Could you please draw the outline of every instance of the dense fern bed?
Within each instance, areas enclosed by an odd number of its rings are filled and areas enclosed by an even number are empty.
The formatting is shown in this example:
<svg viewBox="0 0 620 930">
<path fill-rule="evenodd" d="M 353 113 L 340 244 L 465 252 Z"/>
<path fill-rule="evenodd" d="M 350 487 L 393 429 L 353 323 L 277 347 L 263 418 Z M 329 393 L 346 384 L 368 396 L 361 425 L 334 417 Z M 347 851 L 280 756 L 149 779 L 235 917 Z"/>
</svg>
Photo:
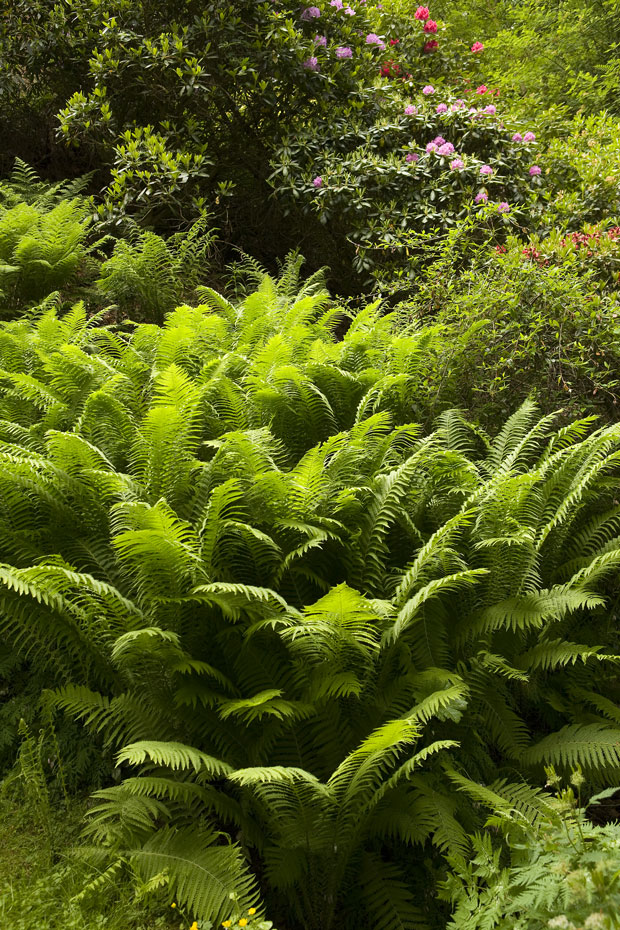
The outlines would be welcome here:
<svg viewBox="0 0 620 930">
<path fill-rule="evenodd" d="M 620 766 L 616 613 L 620 512 L 617 496 L 620 426 L 599 427 L 589 418 L 561 428 L 526 402 L 493 438 L 467 422 L 459 411 L 444 411 L 430 432 L 415 424 L 415 393 L 427 337 L 371 307 L 356 316 L 340 342 L 333 332 L 341 316 L 315 281 L 295 296 L 265 276 L 258 290 L 236 306 L 204 287 L 197 307 L 181 306 L 161 326 L 138 325 L 129 336 L 88 322 L 80 305 L 61 318 L 53 308 L 0 328 L 0 619 L 11 698 L 2 713 L 8 722 L 19 714 L 27 675 L 31 709 L 43 690 L 42 745 L 70 776 L 86 746 L 100 782 L 87 828 L 96 888 L 128 871 L 191 921 L 260 920 L 265 909 L 282 930 L 445 926 L 450 908 L 436 896 L 448 859 L 464 864 L 472 854 L 472 835 L 493 811 L 516 812 L 532 824 L 550 809 L 543 766 L 581 767 L 590 788 L 612 783 Z"/>
</svg>

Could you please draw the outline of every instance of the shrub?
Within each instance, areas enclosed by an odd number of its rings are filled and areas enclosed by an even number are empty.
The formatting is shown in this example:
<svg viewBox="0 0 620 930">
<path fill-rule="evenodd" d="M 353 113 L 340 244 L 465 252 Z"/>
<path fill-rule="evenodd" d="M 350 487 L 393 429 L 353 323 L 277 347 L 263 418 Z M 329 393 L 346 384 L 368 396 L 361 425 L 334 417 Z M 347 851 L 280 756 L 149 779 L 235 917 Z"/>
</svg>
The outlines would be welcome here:
<svg viewBox="0 0 620 930">
<path fill-rule="evenodd" d="M 532 823 L 516 811 L 502 810 L 488 820 L 492 831 L 477 835 L 474 840 L 475 855 L 469 863 L 462 859 L 453 859 L 453 872 L 445 884 L 444 893 L 457 906 L 447 930 L 555 930 L 613 930 L 620 918 L 620 887 L 618 881 L 620 862 L 620 826 L 616 823 L 601 827 L 592 825 L 579 805 L 579 792 L 570 787 L 558 791 L 557 798 L 547 797 L 536 820 Z M 610 789 L 590 801 L 590 811 L 600 801 L 617 790 Z M 578 770 L 571 777 L 572 785 L 578 788 L 584 781 Z M 550 769 L 551 784 L 557 785 L 561 781 Z M 504 850 L 495 838 L 500 830 L 505 844 Z"/>
<path fill-rule="evenodd" d="M 479 59 L 466 46 L 442 41 L 443 24 L 381 9 L 381 4 L 297 6 L 279 1 L 228 5 L 212 3 L 197 9 L 163 5 L 155 18 L 140 4 L 100 13 L 101 23 L 91 53 L 90 76 L 59 114 L 66 141 L 88 153 L 111 172 L 97 215 L 102 222 L 120 224 L 128 213 L 160 233 L 187 223 L 206 208 L 213 213 L 225 239 L 271 263 L 291 247 L 301 247 L 315 268 L 329 261 L 340 292 L 359 292 L 374 271 L 404 264 L 412 228 L 443 229 L 468 211 L 484 180 L 492 199 L 527 210 L 531 198 L 530 147 L 514 143 L 497 116 L 493 98 L 461 85 L 462 74 L 480 82 Z M 444 132 L 453 155 L 426 154 L 427 143 Z M 494 170 L 492 178 L 481 177 L 478 170 L 489 161 Z M 457 101 L 471 91 L 472 111 Z M 434 85 L 436 97 L 424 97 L 422 87 Z M 431 55 L 426 49 L 429 40 L 439 45 Z M 435 113 L 439 105 L 455 112 Z M 420 156 L 417 164 L 406 157 Z M 405 111 L 417 106 L 417 115 Z"/>
<path fill-rule="evenodd" d="M 164 886 L 195 920 L 225 920 L 253 906 L 262 918 L 256 882 L 276 924 L 305 928 L 419 926 L 441 921 L 432 889 L 446 853 L 466 855 L 485 806 L 509 805 L 532 817 L 542 804 L 538 792 L 513 775 L 515 766 L 536 780 L 544 763 L 582 767 L 592 785 L 613 780 L 619 765 L 615 617 L 604 597 L 616 593 L 618 427 L 593 430 L 588 419 L 558 430 L 527 403 L 492 440 L 457 413 L 444 413 L 430 437 L 412 423 L 416 389 L 433 331 L 394 331 L 395 318 L 371 306 L 356 316 L 341 342 L 332 333 L 342 314 L 314 280 L 296 297 L 286 296 L 294 267 L 280 285 L 268 277 L 237 306 L 205 287 L 201 307 L 178 307 L 162 327 L 139 325 L 131 337 L 89 326 L 79 310 L 60 320 L 55 312 L 3 327 L 0 454 L 1 632 L 42 684 L 56 688 L 51 700 L 94 732 L 120 768 L 120 783 L 97 792 L 89 830 L 98 869 L 132 870 L 144 887 Z"/>
<path fill-rule="evenodd" d="M 614 239 L 602 237 L 590 257 L 560 233 L 543 240 L 531 239 L 528 245 L 513 236 L 497 247 L 474 241 L 484 233 L 483 223 L 468 231 L 464 226 L 455 230 L 454 238 L 441 253 L 428 249 L 429 260 L 425 282 L 421 282 L 415 301 L 406 304 L 414 318 L 441 327 L 442 349 L 428 374 L 427 404 L 430 412 L 458 404 L 484 423 L 491 424 L 509 415 L 515 404 L 533 395 L 545 411 L 562 409 L 567 417 L 596 412 L 606 418 L 618 419 L 618 292 L 602 288 L 603 283 L 616 273 L 617 247 Z"/>
</svg>

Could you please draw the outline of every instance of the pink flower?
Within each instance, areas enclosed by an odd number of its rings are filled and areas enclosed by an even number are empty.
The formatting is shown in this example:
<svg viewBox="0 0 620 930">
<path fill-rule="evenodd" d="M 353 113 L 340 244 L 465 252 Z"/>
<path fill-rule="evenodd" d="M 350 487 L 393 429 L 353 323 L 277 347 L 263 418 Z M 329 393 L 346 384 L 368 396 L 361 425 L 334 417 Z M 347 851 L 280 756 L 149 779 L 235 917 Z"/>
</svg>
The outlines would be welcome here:
<svg viewBox="0 0 620 930">
<path fill-rule="evenodd" d="M 313 6 L 307 8 L 303 11 L 301 15 L 301 19 L 305 21 L 309 21 L 315 18 L 319 18 L 321 14 L 320 8 Z"/>
<path fill-rule="evenodd" d="M 405 108 L 404 113 L 407 115 L 414 115 L 418 113 L 417 109 L 418 108 L 413 105 L 409 105 Z"/>
<path fill-rule="evenodd" d="M 447 112 L 448 108 L 446 104 L 444 103 L 440 103 L 436 108 L 436 113 L 439 114 L 443 114 Z"/>
<path fill-rule="evenodd" d="M 319 188 L 323 185 L 323 180 L 321 176 L 318 176 L 314 178 L 312 183 L 315 188 Z"/>
<path fill-rule="evenodd" d="M 480 174 L 484 176 L 489 176 L 493 174 L 493 169 L 488 165 L 483 165 L 480 169 Z"/>
<path fill-rule="evenodd" d="M 431 154 L 431 153 L 436 151 L 438 147 L 436 143 L 434 142 L 429 142 L 426 146 L 426 150 L 427 154 Z"/>
<path fill-rule="evenodd" d="M 309 70 L 315 71 L 319 70 L 318 59 L 313 56 L 306 59 L 303 63 L 303 67 Z"/>
<path fill-rule="evenodd" d="M 464 163 L 461 158 L 457 158 L 450 162 L 450 170 L 457 170 L 461 169 L 465 167 Z"/>
<path fill-rule="evenodd" d="M 343 7 L 343 0 L 330 0 L 330 5 L 334 7 L 340 11 Z"/>
<path fill-rule="evenodd" d="M 486 85 L 481 85 L 476 89 L 475 93 L 481 95 L 486 93 L 488 89 Z"/>
<path fill-rule="evenodd" d="M 519 142 L 523 141 L 523 136 L 519 133 L 518 132 L 513 135 L 512 140 L 512 141 Z"/>
<path fill-rule="evenodd" d="M 435 145 L 439 146 L 444 145 L 446 141 L 443 136 L 439 135 L 432 140 Z"/>
<path fill-rule="evenodd" d="M 382 41 L 378 35 L 373 33 L 369 33 L 366 37 L 365 41 L 367 45 L 368 44 L 380 45 L 384 45 L 383 41 Z"/>
<path fill-rule="evenodd" d="M 477 53 L 481 52 L 484 48 L 484 45 L 478 41 L 472 45 L 471 50 L 472 53 Z"/>
<path fill-rule="evenodd" d="M 476 195 L 475 200 L 476 203 L 482 203 L 480 202 L 486 203 L 488 200 L 488 195 L 485 191 L 481 191 Z"/>
<path fill-rule="evenodd" d="M 541 175 L 541 169 L 539 166 L 535 165 L 531 167 L 530 166 L 529 172 L 530 176 L 537 176 Z"/>
<path fill-rule="evenodd" d="M 319 46 L 326 47 L 327 45 L 327 40 L 326 36 L 316 35 L 314 38 L 314 44 Z"/>
<path fill-rule="evenodd" d="M 435 93 L 435 88 L 431 85 L 426 85 L 422 90 L 422 94 L 426 96 L 427 96 L 431 95 Z"/>
<path fill-rule="evenodd" d="M 437 23 L 432 20 L 428 20 L 424 26 L 424 33 L 436 33 L 438 29 Z"/>
<path fill-rule="evenodd" d="M 416 153 L 408 153 L 406 157 L 406 161 L 409 163 L 416 162 L 419 160 L 419 155 Z"/>
<path fill-rule="evenodd" d="M 495 105 L 492 104 L 487 106 L 484 109 L 484 113 L 487 114 L 491 115 L 495 115 L 497 111 Z"/>
<path fill-rule="evenodd" d="M 335 53 L 337 58 L 339 59 L 352 58 L 352 49 L 349 47 L 338 47 Z"/>
<path fill-rule="evenodd" d="M 447 142 L 437 147 L 437 154 L 440 156 L 446 156 L 454 154 L 455 151 L 453 143 Z"/>
<path fill-rule="evenodd" d="M 424 21 L 428 19 L 430 13 L 429 8 L 421 6 L 417 8 L 417 9 L 414 15 L 415 19 Z"/>
<path fill-rule="evenodd" d="M 506 202 L 500 202 L 497 208 L 499 213 L 506 213 L 510 212 L 510 205 Z"/>
<path fill-rule="evenodd" d="M 355 15 L 355 11 L 349 6 L 347 6 L 344 10 L 345 14 L 350 15 L 350 16 Z"/>
<path fill-rule="evenodd" d="M 423 49 L 423 53 L 427 54 L 435 51 L 438 47 L 438 42 L 435 40 L 429 40 L 424 44 Z"/>
<path fill-rule="evenodd" d="M 390 46 L 394 46 L 398 44 L 399 44 L 400 40 L 397 38 L 393 38 L 389 40 L 389 42 Z"/>
<path fill-rule="evenodd" d="M 523 142 L 527 143 L 535 141 L 536 137 L 534 133 L 530 131 L 527 131 L 523 137 Z"/>
</svg>

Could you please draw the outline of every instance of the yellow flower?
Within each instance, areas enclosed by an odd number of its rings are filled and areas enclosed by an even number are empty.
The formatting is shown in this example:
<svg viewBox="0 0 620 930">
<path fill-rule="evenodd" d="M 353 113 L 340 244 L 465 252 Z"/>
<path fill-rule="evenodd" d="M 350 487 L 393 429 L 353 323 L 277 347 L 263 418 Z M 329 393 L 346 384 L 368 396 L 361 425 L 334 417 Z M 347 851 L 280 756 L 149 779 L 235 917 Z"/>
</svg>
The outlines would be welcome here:
<svg viewBox="0 0 620 930">
<path fill-rule="evenodd" d="M 240 927 L 244 927 L 248 924 L 248 920 L 245 918 L 243 918 L 239 920 L 238 923 Z"/>
<path fill-rule="evenodd" d="M 248 911 L 249 915 L 253 915 L 256 914 L 256 908 L 250 908 Z"/>
<path fill-rule="evenodd" d="M 170 906 L 170 907 L 174 909 L 177 906 L 175 902 L 172 902 Z"/>
<path fill-rule="evenodd" d="M 222 924 L 223 927 L 228 928 L 232 926 L 232 921 L 230 920 L 226 920 L 228 921 L 224 921 Z"/>
<path fill-rule="evenodd" d="M 190 927 L 190 930 L 198 930 L 198 926 L 197 921 L 194 921 Z"/>
</svg>

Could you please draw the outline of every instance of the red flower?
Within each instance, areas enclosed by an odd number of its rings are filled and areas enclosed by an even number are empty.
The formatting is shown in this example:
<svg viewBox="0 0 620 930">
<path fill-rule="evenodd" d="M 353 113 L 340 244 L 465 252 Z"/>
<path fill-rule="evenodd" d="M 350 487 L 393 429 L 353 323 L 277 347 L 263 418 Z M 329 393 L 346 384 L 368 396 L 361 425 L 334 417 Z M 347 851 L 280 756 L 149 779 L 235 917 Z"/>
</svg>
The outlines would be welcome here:
<svg viewBox="0 0 620 930">
<path fill-rule="evenodd" d="M 488 89 L 485 85 L 481 85 L 476 89 L 475 93 L 481 95 L 486 93 Z"/>
<path fill-rule="evenodd" d="M 396 39 L 390 39 L 389 42 L 390 46 L 398 45 L 400 40 L 397 37 Z"/>
<path fill-rule="evenodd" d="M 428 20 L 424 26 L 424 33 L 436 33 L 438 28 L 437 23 L 432 20 Z"/>
<path fill-rule="evenodd" d="M 429 8 L 421 6 L 417 8 L 417 9 L 414 15 L 415 19 L 424 21 L 427 20 L 430 14 Z"/>
<path fill-rule="evenodd" d="M 438 42 L 435 40 L 430 40 L 425 43 L 423 50 L 424 53 L 430 53 L 434 51 L 438 48 Z"/>
</svg>

